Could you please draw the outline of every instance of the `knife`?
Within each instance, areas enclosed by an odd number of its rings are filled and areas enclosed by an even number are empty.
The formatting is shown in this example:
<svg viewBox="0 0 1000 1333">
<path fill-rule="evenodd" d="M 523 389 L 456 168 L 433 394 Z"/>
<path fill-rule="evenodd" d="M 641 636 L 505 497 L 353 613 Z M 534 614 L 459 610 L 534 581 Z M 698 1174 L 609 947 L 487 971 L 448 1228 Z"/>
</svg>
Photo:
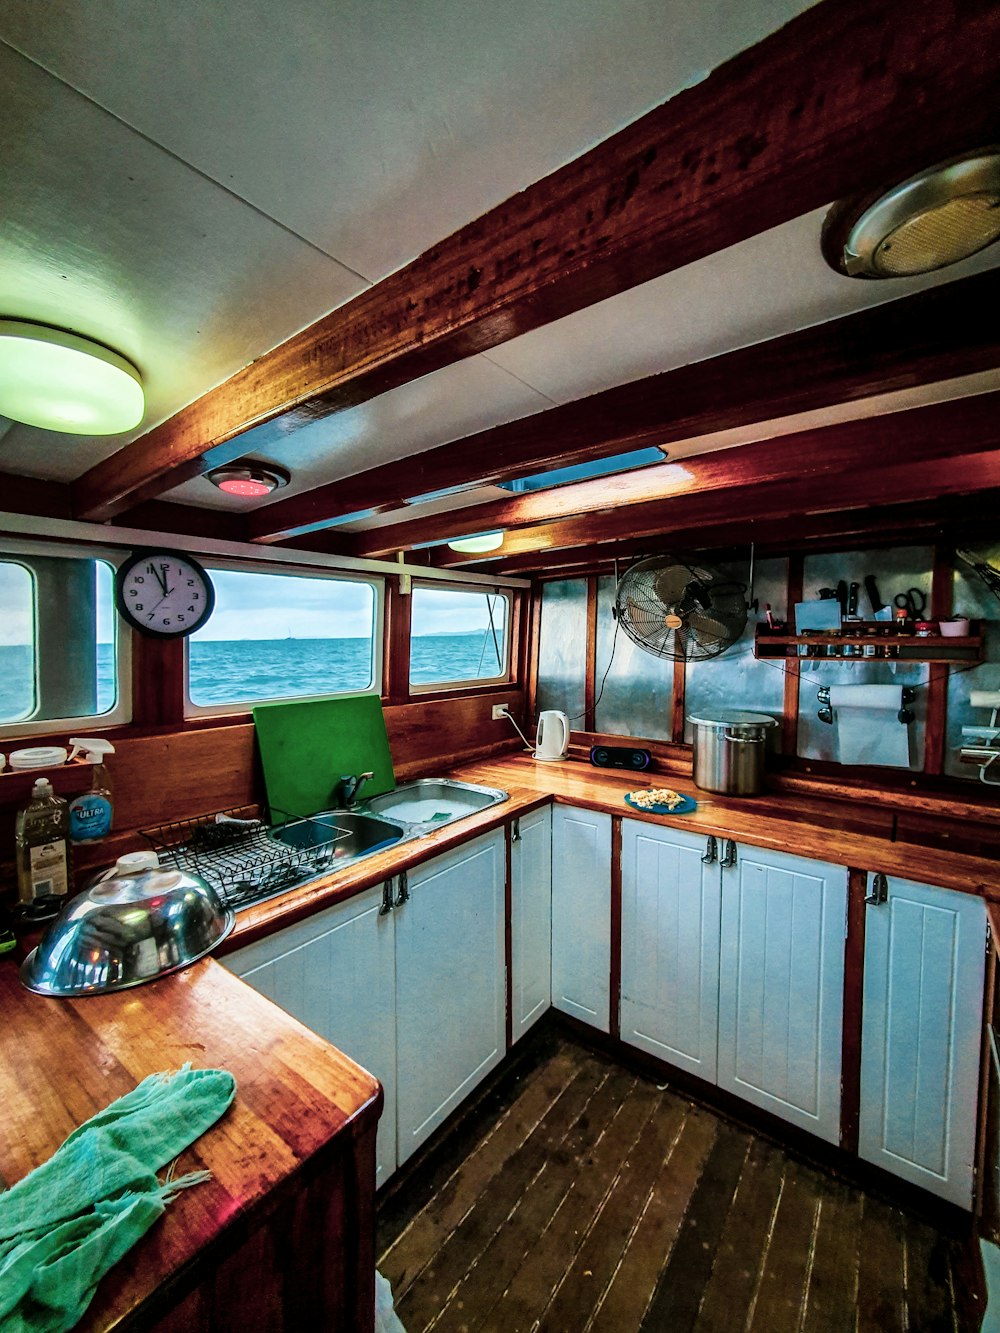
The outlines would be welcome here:
<svg viewBox="0 0 1000 1333">
<path fill-rule="evenodd" d="M 883 609 L 885 605 L 881 599 L 878 590 L 875 576 L 871 574 L 865 577 L 864 581 L 867 594 L 870 602 L 873 615 L 877 615 L 878 612 Z"/>
<path fill-rule="evenodd" d="M 839 580 L 837 584 L 836 594 L 839 602 L 842 616 L 847 614 L 848 584 L 843 580 Z"/>
<path fill-rule="evenodd" d="M 856 582 L 852 582 L 849 589 L 847 611 L 848 618 L 857 618 L 858 594 L 860 585 Z"/>
</svg>

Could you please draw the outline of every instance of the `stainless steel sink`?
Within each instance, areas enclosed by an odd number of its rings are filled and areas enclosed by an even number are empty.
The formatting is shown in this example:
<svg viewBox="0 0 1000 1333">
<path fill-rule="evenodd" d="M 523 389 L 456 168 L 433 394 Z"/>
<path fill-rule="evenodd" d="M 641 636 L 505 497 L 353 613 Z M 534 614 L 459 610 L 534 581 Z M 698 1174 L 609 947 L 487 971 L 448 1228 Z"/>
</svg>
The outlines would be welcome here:
<svg viewBox="0 0 1000 1333">
<path fill-rule="evenodd" d="M 312 817 L 292 821 L 273 830 L 271 836 L 282 843 L 300 850 L 321 852 L 329 847 L 329 864 L 353 860 L 392 846 L 406 836 L 406 830 L 394 822 L 361 812 L 336 810 L 318 814 Z"/>
<path fill-rule="evenodd" d="M 411 831 L 423 833 L 450 823 L 507 800 L 509 794 L 501 790 L 449 779 L 420 779 L 403 784 L 392 791 L 372 798 L 364 803 L 364 808 L 368 811 L 397 820 L 409 826 Z"/>
</svg>

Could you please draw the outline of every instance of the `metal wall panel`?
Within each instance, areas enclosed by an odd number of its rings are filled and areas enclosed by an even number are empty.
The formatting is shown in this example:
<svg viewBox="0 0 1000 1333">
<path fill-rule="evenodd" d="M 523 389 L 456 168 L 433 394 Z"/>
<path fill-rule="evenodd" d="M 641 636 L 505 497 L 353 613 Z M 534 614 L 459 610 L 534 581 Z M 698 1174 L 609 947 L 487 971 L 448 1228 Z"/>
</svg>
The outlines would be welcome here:
<svg viewBox="0 0 1000 1333">
<path fill-rule="evenodd" d="M 617 630 L 612 614 L 616 581 L 612 576 L 599 578 L 595 688 L 601 699 L 595 709 L 595 729 L 601 733 L 638 739 L 670 741 L 672 737 L 673 662 L 658 658 L 635 645 L 622 630 Z"/>
<path fill-rule="evenodd" d="M 968 701 L 972 690 L 1000 691 L 1000 601 L 987 587 L 973 569 L 958 560 L 955 572 L 953 601 L 954 613 L 982 621 L 985 640 L 984 649 L 986 661 L 974 669 L 951 668 L 948 684 L 945 773 L 978 781 L 978 768 L 960 763 L 958 753 L 961 744 L 961 726 L 966 725 L 987 725 L 992 713 L 984 708 L 972 708 Z M 993 542 L 974 546 L 975 554 L 1000 569 L 1000 544 Z M 994 783 L 1000 776 L 995 770 L 989 775 Z"/>
<path fill-rule="evenodd" d="M 539 643 L 537 710 L 558 709 L 568 713 L 573 728 L 582 729 L 585 698 L 587 619 L 587 581 L 583 579 L 548 581 L 542 585 L 542 603 Z"/>
<path fill-rule="evenodd" d="M 764 607 L 769 603 L 775 618 L 785 620 L 788 567 L 786 559 L 770 559 L 757 562 L 754 574 L 754 594 L 761 608 L 756 616 L 751 612 L 745 629 L 739 640 L 720 657 L 686 664 L 685 715 L 735 708 L 769 714 L 781 720 L 784 698 L 784 670 L 780 662 L 761 661 L 755 658 L 753 648 L 756 624 L 764 618 Z M 747 581 L 748 565 L 738 563 L 717 566 L 726 577 L 741 581 Z M 777 745 L 781 729 L 773 728 L 768 739 L 769 750 Z M 690 743 L 694 737 L 690 724 L 685 725 L 685 740 Z"/>
<path fill-rule="evenodd" d="M 857 659 L 821 661 L 804 659 L 801 664 L 799 703 L 798 753 L 801 757 L 837 762 L 837 727 L 818 721 L 817 688 L 837 684 L 895 684 L 917 686 L 916 700 L 910 705 L 917 718 L 908 726 L 911 770 L 921 770 L 923 763 L 927 693 L 929 669 L 925 664 L 905 664 Z M 930 600 L 933 556 L 932 548 L 922 546 L 890 550 L 856 551 L 808 556 L 804 563 L 803 596 L 808 600 L 817 597 L 820 587 L 836 587 L 838 580 L 860 583 L 859 616 L 869 620 L 873 614 L 864 589 L 864 576 L 874 573 L 882 600 L 891 606 L 894 595 L 915 586 Z M 879 726 L 894 727 L 904 725 L 888 716 Z"/>
</svg>

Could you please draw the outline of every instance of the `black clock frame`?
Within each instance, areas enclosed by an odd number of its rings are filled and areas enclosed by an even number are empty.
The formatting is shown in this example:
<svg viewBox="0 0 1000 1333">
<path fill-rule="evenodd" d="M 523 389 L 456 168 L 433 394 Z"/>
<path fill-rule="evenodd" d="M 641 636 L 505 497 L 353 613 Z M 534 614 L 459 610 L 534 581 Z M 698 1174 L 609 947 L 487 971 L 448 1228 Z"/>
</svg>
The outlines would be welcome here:
<svg viewBox="0 0 1000 1333">
<path fill-rule="evenodd" d="M 214 611 L 216 596 L 213 582 L 208 572 L 200 562 L 188 552 L 167 548 L 157 547 L 153 548 L 136 549 L 116 570 L 114 584 L 114 599 L 117 612 L 133 628 L 147 636 L 162 639 L 185 638 L 206 623 Z M 144 624 L 135 617 L 124 602 L 124 584 L 131 572 L 138 564 L 161 557 L 184 561 L 198 573 L 204 582 L 206 607 L 196 623 L 173 630 L 158 630 Z"/>
</svg>

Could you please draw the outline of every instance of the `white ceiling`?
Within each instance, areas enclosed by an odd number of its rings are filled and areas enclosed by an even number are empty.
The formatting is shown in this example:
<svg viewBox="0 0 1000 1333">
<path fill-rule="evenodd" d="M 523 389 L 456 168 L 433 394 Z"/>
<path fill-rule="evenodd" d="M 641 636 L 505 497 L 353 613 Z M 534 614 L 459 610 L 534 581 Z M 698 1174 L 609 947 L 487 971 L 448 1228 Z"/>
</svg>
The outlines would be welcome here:
<svg viewBox="0 0 1000 1333">
<path fill-rule="evenodd" d="M 68 481 L 459 226 L 578 155 L 805 8 L 800 0 L 687 0 L 419 0 L 239 0 L 184 0 L 141 6 L 126 0 L 5 0 L 0 17 L 0 177 L 0 314 L 69 326 L 112 345 L 140 366 L 147 387 L 148 413 L 140 432 L 97 440 L 49 433 L 16 424 L 0 436 L 0 469 Z M 294 469 L 291 493 L 610 386 L 835 317 L 1000 263 L 997 248 L 929 279 L 883 284 L 841 280 L 823 265 L 817 246 L 820 211 L 296 433 L 273 459 Z M 242 507 L 199 478 L 170 494 L 189 503 Z M 858 403 L 856 413 L 887 409 Z"/>
</svg>

